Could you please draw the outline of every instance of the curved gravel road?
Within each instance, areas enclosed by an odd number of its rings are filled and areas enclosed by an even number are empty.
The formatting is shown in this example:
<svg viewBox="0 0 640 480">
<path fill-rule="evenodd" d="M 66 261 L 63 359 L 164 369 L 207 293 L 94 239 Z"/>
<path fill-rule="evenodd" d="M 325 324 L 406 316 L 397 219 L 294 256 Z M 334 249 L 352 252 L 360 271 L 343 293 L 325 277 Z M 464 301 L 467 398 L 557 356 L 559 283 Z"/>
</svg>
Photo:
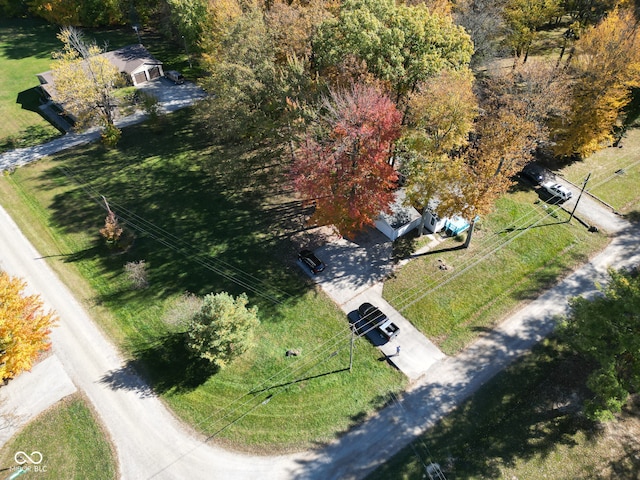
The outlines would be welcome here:
<svg viewBox="0 0 640 480">
<path fill-rule="evenodd" d="M 283 456 L 268 457 L 252 456 L 226 451 L 206 443 L 201 436 L 183 427 L 134 372 L 121 371 L 125 361 L 99 331 L 84 310 L 25 238 L 5 211 L 0 208 L 0 268 L 26 279 L 32 291 L 40 293 L 48 306 L 56 310 L 62 321 L 52 334 L 54 352 L 77 387 L 86 393 L 108 430 L 117 449 L 121 479 L 205 479 L 216 478 L 253 479 L 343 479 L 363 477 L 444 415 L 520 354 L 526 351 L 554 328 L 554 316 L 566 312 L 567 298 L 593 290 L 593 282 L 605 278 L 606 267 L 635 265 L 640 262 L 640 247 L 637 227 L 627 226 L 610 245 L 590 263 L 511 317 L 497 329 L 457 356 L 447 358 L 434 364 L 413 388 L 404 394 L 401 403 L 393 404 L 359 427 L 352 430 L 330 446 L 316 451 Z M 112 388 L 101 380 L 119 370 L 119 382 L 127 388 Z"/>
<path fill-rule="evenodd" d="M 630 225 L 600 206 L 583 198 L 576 213 L 618 237 L 597 257 L 536 300 L 526 306 L 458 356 L 437 360 L 401 399 L 325 448 L 291 455 L 264 457 L 230 452 L 207 443 L 205 438 L 183 426 L 135 373 L 125 368 L 125 362 L 111 343 L 104 337 L 85 311 L 22 234 L 7 213 L 0 207 L 0 269 L 27 280 L 30 292 L 40 294 L 48 307 L 54 309 L 60 317 L 60 324 L 52 334 L 54 358 L 46 363 L 54 374 L 37 376 L 37 385 L 25 374 L 21 379 L 0 390 L 0 399 L 23 398 L 9 393 L 16 388 L 31 389 L 27 395 L 45 391 L 42 378 L 48 379 L 52 402 L 73 390 L 73 384 L 87 395 L 110 434 L 117 451 L 121 478 L 133 480 L 150 479 L 299 479 L 361 479 L 428 428 L 514 359 L 551 332 L 554 326 L 554 317 L 566 311 L 568 298 L 594 291 L 593 283 L 606 278 L 606 268 L 640 264 L 640 227 Z M 91 135 L 78 139 L 68 136 L 60 142 L 0 155 L 0 169 L 13 167 L 70 146 L 75 141 L 92 141 Z"/>
</svg>

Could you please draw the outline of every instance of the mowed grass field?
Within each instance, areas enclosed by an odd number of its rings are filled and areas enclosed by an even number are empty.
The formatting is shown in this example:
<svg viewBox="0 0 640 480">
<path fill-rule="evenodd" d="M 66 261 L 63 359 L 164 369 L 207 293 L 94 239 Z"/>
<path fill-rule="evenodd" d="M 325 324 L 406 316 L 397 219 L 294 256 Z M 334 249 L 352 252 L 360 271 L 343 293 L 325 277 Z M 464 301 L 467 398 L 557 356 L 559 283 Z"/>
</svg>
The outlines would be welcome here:
<svg viewBox="0 0 640 480">
<path fill-rule="evenodd" d="M 14 471 L 5 470 L 18 466 L 14 457 L 20 450 L 37 459 L 31 452 L 39 452 L 42 456 L 42 462 L 37 465 L 25 464 L 30 470 L 21 478 L 37 478 L 45 480 L 71 479 L 78 480 L 105 480 L 116 479 L 118 470 L 116 456 L 109 442 L 108 437 L 85 399 L 79 393 L 66 398 L 39 415 L 0 449 L 0 467 L 7 479 Z"/>
<path fill-rule="evenodd" d="M 49 70 L 52 62 L 51 52 L 59 48 L 59 42 L 56 38 L 57 28 L 42 21 L 19 19 L 0 19 L 0 119 L 0 151 L 33 144 L 56 136 L 60 133 L 41 116 L 38 107 L 40 102 L 36 88 L 39 84 L 36 74 Z"/>
<path fill-rule="evenodd" d="M 36 74 L 50 70 L 53 62 L 52 52 L 60 49 L 63 44 L 55 37 L 60 28 L 37 19 L 0 19 L 0 119 L 0 152 L 42 143 L 57 136 L 61 133 L 42 116 L 38 107 L 40 103 L 40 96 L 37 88 L 39 84 Z M 141 37 L 146 48 L 154 55 L 163 62 L 166 69 L 177 69 L 183 72 L 191 79 L 200 74 L 196 66 L 190 68 L 184 51 L 184 47 L 166 40 L 155 32 L 142 30 Z M 95 41 L 100 46 L 111 50 L 139 42 L 132 28 L 90 29 L 81 30 L 88 41 Z"/>
<path fill-rule="evenodd" d="M 346 315 L 307 278 L 295 261 L 298 246 L 290 239 L 302 230 L 300 204 L 279 191 L 276 181 L 267 184 L 270 197 L 241 182 L 250 181 L 250 167 L 242 175 L 225 173 L 227 164 L 235 168 L 252 159 L 208 145 L 206 133 L 193 122 L 193 110 L 168 115 L 161 127 L 143 124 L 125 129 L 118 149 L 108 151 L 95 144 L 72 150 L 22 168 L 0 179 L 0 201 L 100 324 L 118 344 L 133 365 L 146 375 L 155 389 L 179 416 L 212 438 L 238 448 L 274 451 L 306 448 L 330 440 L 386 403 L 390 393 L 404 389 L 405 377 L 380 359 L 380 353 L 364 339 L 356 341 L 353 373 L 348 372 L 350 332 Z M 247 291 L 251 305 L 258 305 L 260 320 L 256 346 L 223 371 L 205 368 L 187 356 L 180 327 L 172 324 L 176 304 L 186 291 L 200 296 L 221 290 L 236 295 Z M 137 234 L 132 248 L 123 254 L 108 250 L 98 232 L 104 224 L 103 194 L 113 210 L 129 222 L 127 228 Z M 150 287 L 144 290 L 132 290 L 122 270 L 126 262 L 146 260 Z M 102 379 L 114 388 L 127 388 L 125 368 Z M 300 357 L 285 357 L 287 349 L 299 349 Z"/>
<path fill-rule="evenodd" d="M 615 210 L 623 214 L 628 214 L 632 212 L 640 212 L 640 125 L 628 130 L 621 142 L 622 148 L 611 147 L 602 149 L 582 161 L 575 162 L 559 171 L 563 176 L 575 184 L 582 185 L 587 175 L 591 173 L 586 190 L 611 205 Z"/>
<path fill-rule="evenodd" d="M 550 205 L 540 199 L 537 192 L 522 183 L 513 192 L 498 200 L 493 213 L 479 221 L 469 249 L 458 249 L 460 243 L 452 239 L 419 256 L 395 273 L 395 277 L 385 282 L 383 294 L 388 301 L 447 354 L 455 354 L 471 342 L 482 332 L 495 326 L 511 311 L 523 303 L 533 299 L 606 245 L 609 240 L 600 234 L 590 233 L 576 221 L 567 224 L 570 215 L 558 206 Z"/>
</svg>

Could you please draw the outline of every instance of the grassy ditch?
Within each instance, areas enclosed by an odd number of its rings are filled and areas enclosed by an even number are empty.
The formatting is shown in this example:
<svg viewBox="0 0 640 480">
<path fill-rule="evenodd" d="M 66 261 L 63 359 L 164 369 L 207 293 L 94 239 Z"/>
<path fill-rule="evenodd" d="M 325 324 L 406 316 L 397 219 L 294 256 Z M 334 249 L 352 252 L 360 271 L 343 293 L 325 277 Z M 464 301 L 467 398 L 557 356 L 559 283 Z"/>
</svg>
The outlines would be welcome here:
<svg viewBox="0 0 640 480">
<path fill-rule="evenodd" d="M 349 331 L 346 316 L 322 293 L 318 291 L 295 263 L 297 247 L 292 238 L 304 231 L 300 204 L 280 193 L 274 182 L 268 184 L 269 197 L 252 186 L 257 162 L 234 151 L 226 153 L 207 144 L 205 134 L 191 121 L 193 112 L 184 110 L 164 118 L 160 125 L 139 125 L 125 129 L 117 150 L 106 150 L 98 145 L 85 146 L 24 167 L 0 179 L 0 200 L 38 249 L 130 359 L 150 380 L 153 386 L 178 415 L 203 432 L 236 447 L 264 451 L 304 448 L 329 440 L 382 405 L 388 392 L 403 389 L 405 377 L 378 359 L 378 351 L 364 340 L 357 341 L 353 373 L 349 373 Z M 187 357 L 180 327 L 173 318 L 185 291 L 198 295 L 222 291 L 236 295 L 247 290 L 251 304 L 259 307 L 261 323 L 256 347 L 223 371 L 208 370 Z M 105 212 L 100 204 L 102 194 L 116 213 L 129 221 L 127 228 L 137 234 L 132 247 L 126 252 L 109 251 L 97 232 L 104 224 Z M 147 266 L 149 288 L 133 290 L 122 269 L 127 262 L 143 260 Z M 116 372 L 104 379 L 115 388 L 126 388 Z M 287 349 L 299 349 L 301 356 L 284 357 Z M 239 167 L 251 164 L 243 174 L 236 174 Z"/>
<path fill-rule="evenodd" d="M 459 249 L 461 243 L 454 239 L 447 240 L 429 251 L 417 256 L 385 283 L 383 293 L 386 299 L 419 329 L 448 354 L 454 354 L 474 340 L 479 334 L 495 325 L 522 302 L 536 298 L 540 292 L 587 260 L 592 253 L 601 249 L 608 241 L 603 235 L 590 233 L 578 222 L 567 223 L 568 214 L 559 208 L 542 202 L 534 191 L 519 190 L 505 196 L 496 203 L 495 212 L 480 221 L 469 249 Z"/>
<path fill-rule="evenodd" d="M 40 415 L 32 421 L 4 446 L 0 452 L 0 464 L 4 470 L 18 466 L 13 456 L 21 450 L 31 456 L 33 452 L 41 452 L 42 462 L 37 465 L 31 465 L 32 470 L 25 474 L 25 478 L 55 479 L 104 480 L 117 478 L 117 464 L 115 455 L 105 433 L 88 404 L 81 396 L 76 394 L 66 398 Z"/>
</svg>

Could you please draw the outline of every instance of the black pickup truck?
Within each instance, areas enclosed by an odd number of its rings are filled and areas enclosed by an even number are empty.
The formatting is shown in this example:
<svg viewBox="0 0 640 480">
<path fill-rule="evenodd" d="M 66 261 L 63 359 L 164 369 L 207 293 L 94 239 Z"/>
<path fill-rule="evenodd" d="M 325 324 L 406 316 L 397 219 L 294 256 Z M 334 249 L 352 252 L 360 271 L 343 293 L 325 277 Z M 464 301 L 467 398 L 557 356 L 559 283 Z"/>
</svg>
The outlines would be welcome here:
<svg viewBox="0 0 640 480">
<path fill-rule="evenodd" d="M 369 303 L 362 303 L 358 309 L 358 312 L 361 320 L 359 330 L 363 333 L 369 331 L 374 328 L 385 338 L 389 340 L 393 339 L 399 332 L 399 327 L 393 323 L 390 319 L 376 307 Z"/>
</svg>

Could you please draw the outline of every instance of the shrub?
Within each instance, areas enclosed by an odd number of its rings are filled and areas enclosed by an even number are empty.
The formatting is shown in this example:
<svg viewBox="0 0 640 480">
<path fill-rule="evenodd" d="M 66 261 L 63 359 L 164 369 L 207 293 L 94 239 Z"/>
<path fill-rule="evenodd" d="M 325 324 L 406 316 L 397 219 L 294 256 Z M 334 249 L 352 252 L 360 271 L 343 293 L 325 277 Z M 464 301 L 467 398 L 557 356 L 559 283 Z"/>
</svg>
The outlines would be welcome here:
<svg viewBox="0 0 640 480">
<path fill-rule="evenodd" d="M 223 368 L 253 345 L 253 330 L 259 324 L 256 307 L 246 308 L 248 300 L 246 295 L 242 294 L 236 298 L 224 292 L 217 294 L 210 294 L 205 296 L 201 310 L 192 319 L 186 334 L 187 348 L 197 357 L 207 360 L 218 367 Z"/>
<path fill-rule="evenodd" d="M 144 260 L 143 260 L 126 263 L 124 268 L 126 277 L 130 282 L 134 290 L 135 289 L 142 289 L 147 288 L 149 284 L 148 282 L 146 266 L 147 266 Z"/>
<path fill-rule="evenodd" d="M 116 246 L 118 243 L 123 232 L 123 229 L 120 227 L 118 219 L 113 211 L 110 211 L 105 219 L 105 226 L 100 230 L 100 234 L 104 237 L 107 242 L 108 246 Z"/>
<path fill-rule="evenodd" d="M 112 124 L 108 124 L 104 129 L 101 135 L 101 140 L 103 145 L 108 148 L 114 148 L 119 141 L 122 133 L 116 126 Z"/>
</svg>

